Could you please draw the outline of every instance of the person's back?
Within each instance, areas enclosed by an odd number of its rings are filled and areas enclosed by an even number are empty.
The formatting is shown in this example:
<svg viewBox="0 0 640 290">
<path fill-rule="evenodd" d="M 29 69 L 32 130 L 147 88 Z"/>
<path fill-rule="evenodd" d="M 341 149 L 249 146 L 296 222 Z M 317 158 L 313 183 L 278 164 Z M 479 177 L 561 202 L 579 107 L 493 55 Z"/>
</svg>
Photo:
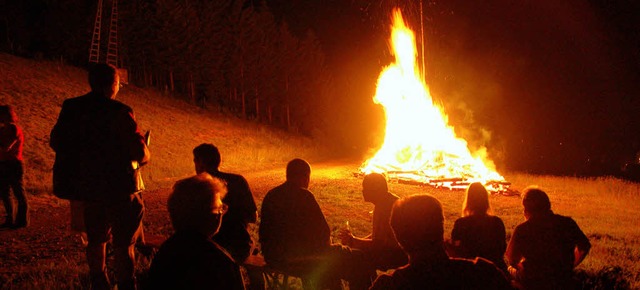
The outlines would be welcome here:
<svg viewBox="0 0 640 290">
<path fill-rule="evenodd" d="M 261 214 L 261 221 L 259 232 L 261 247 L 267 263 L 276 264 L 286 261 L 313 256 L 327 248 L 330 244 L 330 234 L 329 227 L 316 201 L 311 192 L 304 188 L 285 182 L 285 183 L 269 191 L 263 200 Z"/>
<path fill-rule="evenodd" d="M 444 216 L 441 204 L 435 197 L 428 195 L 414 195 L 400 199 L 394 203 L 390 220 L 391 227 L 400 245 L 409 257 L 409 264 L 397 269 L 391 274 L 385 274 L 378 276 L 371 289 L 511 289 L 511 286 L 504 273 L 488 260 L 481 258 L 471 260 L 455 258 L 449 258 L 445 250 L 443 234 L 444 230 Z"/>
<path fill-rule="evenodd" d="M 137 144 L 138 134 L 134 135 L 138 130 L 137 125 L 132 117 L 132 110 L 126 105 L 118 101 L 90 93 L 83 96 L 66 100 L 63 105 L 64 110 L 61 114 L 51 136 L 51 146 L 56 152 L 56 163 L 54 167 L 54 182 L 63 180 L 67 182 L 62 190 L 70 190 L 74 192 L 91 193 L 82 195 L 81 199 L 112 202 L 119 197 L 126 198 L 131 194 L 139 190 L 137 180 L 134 176 L 131 161 L 144 156 L 144 152 L 133 152 L 137 148 L 131 144 Z M 138 146 L 140 151 L 144 146 Z"/>
<path fill-rule="evenodd" d="M 223 201 L 228 207 L 228 211 L 224 218 L 220 229 L 213 239 L 219 245 L 227 250 L 238 264 L 242 264 L 250 254 L 253 242 L 248 230 L 248 224 L 257 222 L 257 208 L 252 193 L 246 180 L 242 175 L 222 172 L 218 169 L 221 163 L 221 156 L 219 150 L 215 145 L 208 143 L 203 143 L 193 149 L 194 161 L 195 169 L 198 174 L 205 172 L 225 182 L 228 191 Z"/>
<path fill-rule="evenodd" d="M 552 213 L 549 199 L 545 192 L 535 187 L 528 187 L 523 192 L 523 204 L 526 221 L 517 226 L 514 230 L 506 252 L 506 257 L 510 265 L 509 271 L 522 289 L 573 289 L 576 285 L 573 279 L 573 268 L 580 264 L 587 255 L 592 245 L 573 219 Z"/>
<path fill-rule="evenodd" d="M 487 215 L 470 215 L 472 216 L 462 217 L 455 221 L 451 235 L 452 241 L 459 241 L 459 244 L 456 248 L 456 256 L 464 258 L 472 259 L 476 257 L 482 257 L 491 261 L 502 270 L 506 270 L 506 264 L 504 260 L 504 253 L 506 248 L 505 229 L 504 225 L 501 219 L 495 216 Z"/>
<path fill-rule="evenodd" d="M 433 261 L 427 262 L 413 261 L 408 265 L 397 269 L 390 275 L 380 275 L 371 289 L 378 289 L 382 290 L 393 289 L 413 289 L 417 290 L 426 289 L 440 289 L 444 290 L 453 289 L 511 289 L 508 282 L 490 261 L 482 258 L 477 258 L 472 260 L 457 258 L 452 258 L 444 257 L 439 261 Z"/>
<path fill-rule="evenodd" d="M 552 214 L 544 216 L 532 218 L 517 226 L 514 232 L 514 243 L 518 245 L 524 259 L 522 263 L 522 271 L 518 273 L 523 284 L 527 285 L 547 283 L 555 284 L 556 282 L 562 285 L 565 283 L 570 283 L 575 259 L 574 250 L 576 245 L 582 238 L 582 233 L 575 222 L 571 218 L 555 214 Z"/>
<path fill-rule="evenodd" d="M 192 231 L 180 231 L 171 236 L 162 246 L 154 258 L 152 266 L 149 271 L 150 282 L 148 289 L 244 289 L 242 278 L 236 264 L 225 250 L 200 233 Z"/>
<path fill-rule="evenodd" d="M 212 239 L 221 246 L 229 251 L 238 263 L 242 263 L 249 255 L 253 242 L 247 229 L 249 222 L 255 222 L 256 212 L 257 208 L 247 182 L 245 178 L 240 175 L 221 172 L 209 172 L 212 176 L 221 179 L 227 183 L 228 193 L 222 201 L 230 207 L 222 222 L 220 230 Z"/>
</svg>

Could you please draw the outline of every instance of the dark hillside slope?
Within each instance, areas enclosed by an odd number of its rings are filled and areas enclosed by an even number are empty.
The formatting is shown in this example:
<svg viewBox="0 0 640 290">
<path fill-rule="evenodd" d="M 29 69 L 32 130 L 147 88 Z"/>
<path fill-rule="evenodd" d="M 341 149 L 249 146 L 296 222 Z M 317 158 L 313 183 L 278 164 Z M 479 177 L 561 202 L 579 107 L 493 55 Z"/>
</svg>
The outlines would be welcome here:
<svg viewBox="0 0 640 290">
<path fill-rule="evenodd" d="M 245 172 L 281 166 L 295 156 L 318 161 L 319 148 L 309 139 L 292 135 L 251 122 L 201 109 L 157 91 L 128 85 L 122 88 L 117 98 L 133 108 L 142 131 L 151 130 L 151 144 L 152 160 L 144 170 L 143 176 L 148 189 L 168 187 L 177 179 L 188 176 L 193 172 L 191 149 L 203 142 L 213 143 L 219 147 L 222 155 L 222 168 L 231 171 Z M 33 194 L 49 193 L 51 188 L 51 170 L 55 154 L 48 146 L 50 131 L 58 116 L 62 102 L 66 99 L 84 94 L 89 91 L 85 70 L 58 62 L 30 60 L 0 53 L 0 103 L 14 106 L 25 134 L 25 180 L 27 191 Z"/>
</svg>

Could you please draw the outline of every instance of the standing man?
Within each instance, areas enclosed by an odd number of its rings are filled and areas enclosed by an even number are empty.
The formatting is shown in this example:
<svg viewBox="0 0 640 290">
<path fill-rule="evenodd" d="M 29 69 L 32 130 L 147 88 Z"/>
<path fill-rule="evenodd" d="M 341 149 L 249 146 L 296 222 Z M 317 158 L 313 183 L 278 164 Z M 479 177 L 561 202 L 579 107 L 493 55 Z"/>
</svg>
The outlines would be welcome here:
<svg viewBox="0 0 640 290">
<path fill-rule="evenodd" d="M 221 162 L 221 156 L 217 147 L 212 144 L 205 143 L 200 145 L 193 149 L 195 169 L 197 174 L 205 172 L 216 178 L 220 179 L 226 183 L 228 192 L 222 201 L 228 206 L 228 210 L 222 222 L 220 230 L 213 238 L 215 242 L 227 250 L 238 264 L 242 264 L 250 254 L 253 241 L 248 231 L 248 225 L 257 221 L 257 208 L 252 193 L 246 180 L 243 176 L 219 171 L 219 167 Z"/>
<path fill-rule="evenodd" d="M 286 181 L 268 192 L 263 201 L 261 211 L 261 223 L 259 229 L 259 236 L 263 254 L 268 265 L 289 274 L 302 278 L 305 289 L 312 289 L 338 286 L 341 278 L 349 281 L 349 289 L 367 289 L 370 285 L 371 277 L 375 275 L 375 271 L 366 261 L 362 252 L 331 243 L 330 236 L 330 229 L 320 208 L 312 193 L 308 190 L 311 170 L 310 165 L 302 159 L 293 159 L 288 163 L 286 171 Z"/>
<path fill-rule="evenodd" d="M 545 192 L 535 187 L 529 187 L 524 190 L 523 197 L 524 214 L 526 221 L 515 228 L 505 254 L 509 264 L 509 271 L 522 289 L 576 289 L 573 279 L 573 269 L 582 262 L 589 252 L 591 245 L 588 239 L 573 219 L 553 213 L 548 196 Z"/>
<path fill-rule="evenodd" d="M 149 151 L 135 121 L 133 110 L 128 106 L 114 99 L 120 88 L 119 76 L 115 67 L 107 64 L 96 64 L 89 70 L 89 83 L 92 90 L 88 94 L 64 101 L 60 114 L 50 136 L 50 146 L 57 153 L 54 165 L 54 193 L 61 198 L 84 201 L 84 218 L 88 242 L 86 250 L 87 261 L 89 266 L 92 289 L 110 289 L 111 287 L 106 271 L 105 254 L 106 244 L 111 237 L 114 250 L 115 268 L 118 289 L 136 289 L 134 273 L 135 268 L 134 245 L 140 231 L 144 208 L 143 202 L 139 194 L 141 190 L 139 166 L 149 160 Z"/>
<path fill-rule="evenodd" d="M 343 229 L 340 234 L 342 243 L 352 248 L 359 249 L 363 251 L 379 270 L 386 270 L 404 265 L 408 262 L 408 258 L 399 246 L 395 238 L 389 223 L 393 203 L 400 198 L 388 191 L 387 181 L 384 175 L 377 173 L 366 174 L 363 180 L 362 189 L 364 201 L 369 202 L 374 204 L 372 232 L 368 237 L 362 238 L 358 238 L 353 236 L 349 229 Z"/>
</svg>

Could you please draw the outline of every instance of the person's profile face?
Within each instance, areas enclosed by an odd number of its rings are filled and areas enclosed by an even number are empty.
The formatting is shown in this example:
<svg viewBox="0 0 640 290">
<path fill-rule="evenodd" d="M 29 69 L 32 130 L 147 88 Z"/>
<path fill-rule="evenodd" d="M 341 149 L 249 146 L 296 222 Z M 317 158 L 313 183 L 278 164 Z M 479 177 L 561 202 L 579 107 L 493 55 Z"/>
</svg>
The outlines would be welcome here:
<svg viewBox="0 0 640 290">
<path fill-rule="evenodd" d="M 118 75 L 116 74 L 114 81 L 110 88 L 110 92 L 111 92 L 109 95 L 111 99 L 115 99 L 116 96 L 119 91 L 120 87 L 120 79 Z"/>
</svg>

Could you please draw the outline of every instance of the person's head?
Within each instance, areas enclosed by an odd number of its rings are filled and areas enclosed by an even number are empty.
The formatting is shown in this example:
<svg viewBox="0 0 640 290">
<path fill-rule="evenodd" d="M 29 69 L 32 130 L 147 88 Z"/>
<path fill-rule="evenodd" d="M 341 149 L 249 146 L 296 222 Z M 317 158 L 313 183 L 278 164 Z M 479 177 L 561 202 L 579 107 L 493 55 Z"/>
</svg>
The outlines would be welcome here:
<svg viewBox="0 0 640 290">
<path fill-rule="evenodd" d="M 170 195 L 167 204 L 170 217 L 173 226 L 176 231 L 190 230 L 197 231 L 208 237 L 213 236 L 219 229 L 223 214 L 225 213 L 227 208 L 222 201 L 227 191 L 226 186 L 221 180 L 211 177 L 208 173 L 203 173 L 192 177 L 180 180 L 176 182 Z"/>
<path fill-rule="evenodd" d="M 206 171 L 217 171 L 221 162 L 221 158 L 220 153 L 217 147 L 212 144 L 207 143 L 203 143 L 193 149 L 194 161 L 196 172 L 199 174 Z"/>
<path fill-rule="evenodd" d="M 487 214 L 490 208 L 488 197 L 488 193 L 486 189 L 480 182 L 475 182 L 470 184 L 466 191 L 465 198 L 463 203 L 462 214 L 463 217 L 480 214 Z"/>
<path fill-rule="evenodd" d="M 527 219 L 533 216 L 543 215 L 551 212 L 551 206 L 550 201 L 546 193 L 537 187 L 533 186 L 528 186 L 523 192 L 523 200 L 524 214 Z"/>
<path fill-rule="evenodd" d="M 89 75 L 88 79 L 92 91 L 104 97 L 112 99 L 116 96 L 119 90 L 120 86 L 120 80 L 117 69 L 112 65 L 104 63 L 99 63 L 97 64 L 93 64 L 89 69 Z"/>
<path fill-rule="evenodd" d="M 304 160 L 296 158 L 292 160 L 287 164 L 286 171 L 286 180 L 290 183 L 303 188 L 308 188 L 310 180 L 311 167 L 310 167 L 309 163 Z"/>
<path fill-rule="evenodd" d="M 364 176 L 362 187 L 363 197 L 366 202 L 377 203 L 384 195 L 388 193 L 388 189 L 387 182 L 385 176 L 379 173 L 371 173 Z"/>
<path fill-rule="evenodd" d="M 0 123 L 15 123 L 19 120 L 13 109 L 10 105 L 0 105 Z"/>
<path fill-rule="evenodd" d="M 428 195 L 413 195 L 408 197 L 402 198 L 396 201 L 393 206 L 390 219 L 390 224 L 397 241 L 404 251 L 410 255 L 414 253 L 434 250 L 438 247 L 442 248 L 444 229 L 444 217 L 442 207 L 440 203 L 435 197 Z"/>
</svg>

